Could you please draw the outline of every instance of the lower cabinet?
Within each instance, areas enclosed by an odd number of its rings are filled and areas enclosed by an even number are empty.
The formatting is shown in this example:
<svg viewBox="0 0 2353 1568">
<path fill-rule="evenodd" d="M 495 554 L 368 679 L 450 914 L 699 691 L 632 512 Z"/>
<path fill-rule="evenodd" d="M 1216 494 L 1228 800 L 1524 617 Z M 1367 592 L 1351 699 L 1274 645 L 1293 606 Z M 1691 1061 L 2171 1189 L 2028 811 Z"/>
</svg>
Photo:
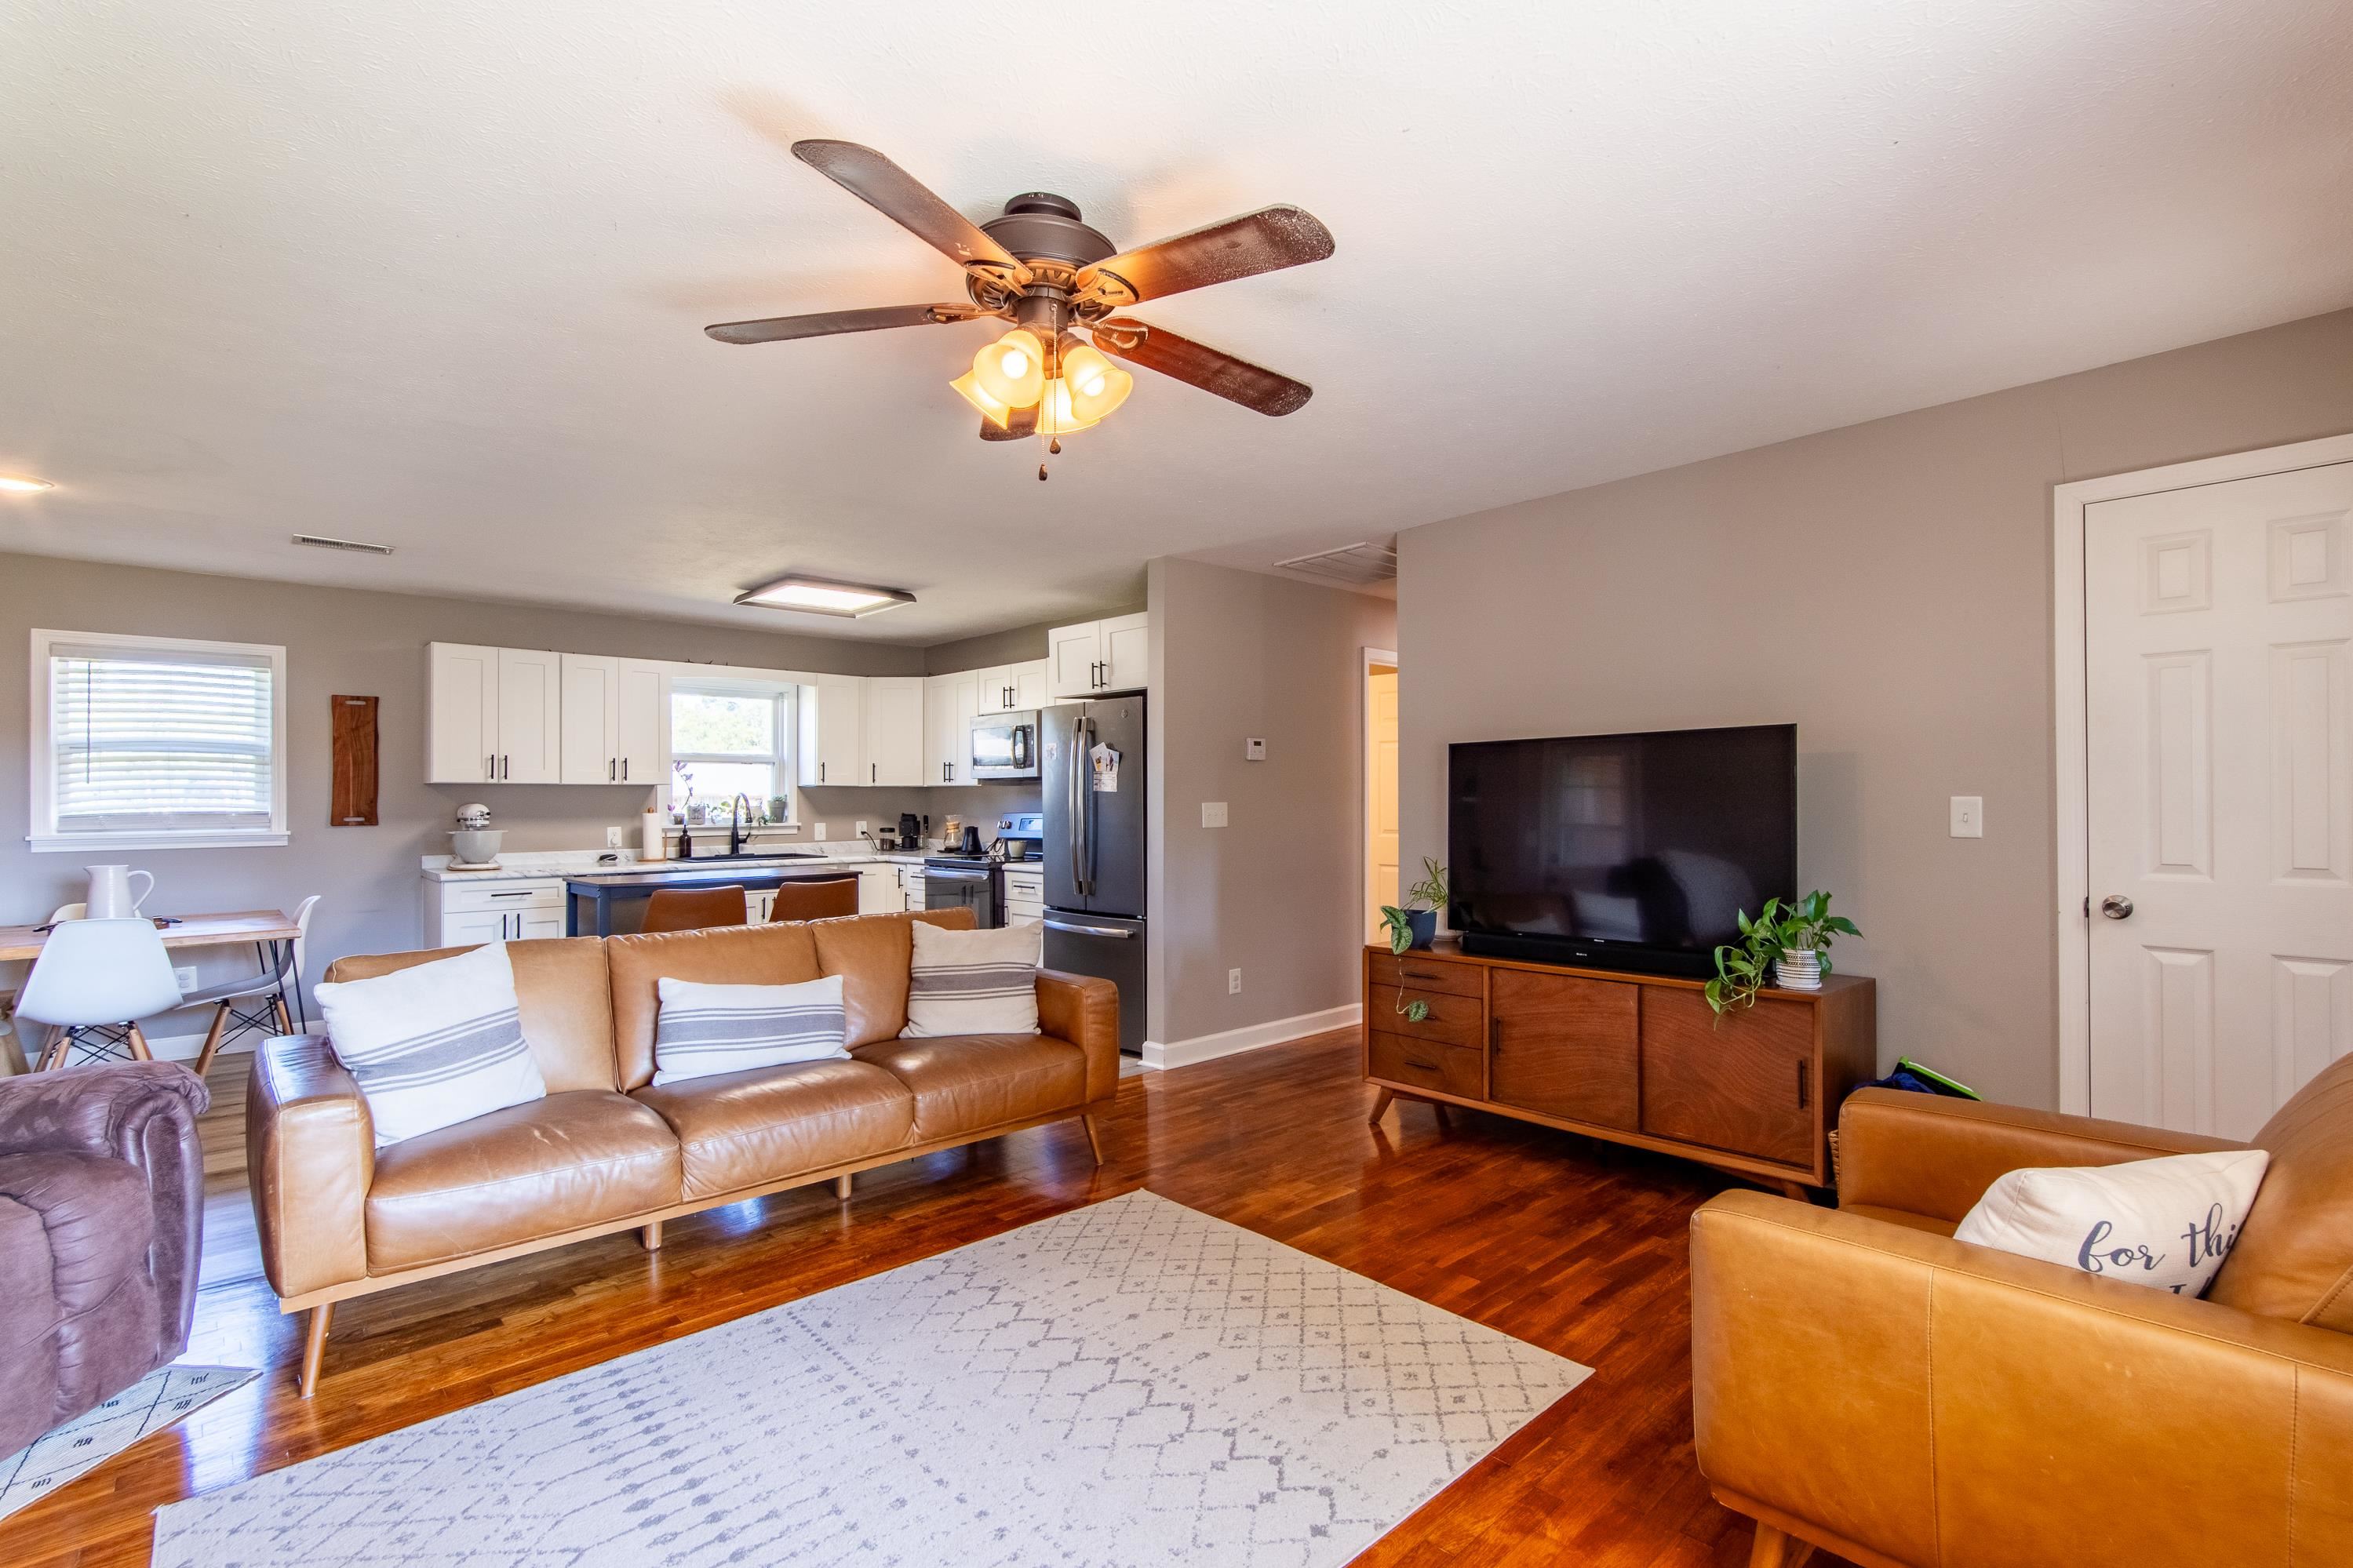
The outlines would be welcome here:
<svg viewBox="0 0 2353 1568">
<path fill-rule="evenodd" d="M 1044 917 L 1042 869 L 1008 869 L 1003 874 L 1005 923 L 1008 926 L 1039 923 Z"/>
<path fill-rule="evenodd" d="M 1864 977 L 1831 975 L 1819 994 L 1767 990 L 1753 1005 L 1717 1018 L 1694 981 L 1484 959 L 1443 949 L 1397 954 L 1368 948 L 1365 964 L 1365 1077 L 1391 1096 L 1422 1095 L 1680 1155 L 1789 1186 L 1831 1182 L 1826 1137 L 1846 1091 L 1876 1073 L 1875 983 Z"/>
<path fill-rule="evenodd" d="M 559 879 L 498 879 L 475 881 L 424 881 L 425 946 L 429 949 L 510 941 L 559 938 L 565 935 L 564 882 Z"/>
<path fill-rule="evenodd" d="M 860 866 L 859 912 L 862 914 L 903 911 L 905 906 L 899 868 L 892 863 Z"/>
</svg>

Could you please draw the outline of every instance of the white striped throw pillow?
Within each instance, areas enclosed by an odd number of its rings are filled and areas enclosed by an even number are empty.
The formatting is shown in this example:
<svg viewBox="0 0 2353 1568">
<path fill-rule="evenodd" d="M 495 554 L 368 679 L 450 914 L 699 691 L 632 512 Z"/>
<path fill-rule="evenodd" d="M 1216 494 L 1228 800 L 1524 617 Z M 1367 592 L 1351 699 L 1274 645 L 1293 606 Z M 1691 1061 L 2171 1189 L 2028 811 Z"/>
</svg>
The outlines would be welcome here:
<svg viewBox="0 0 2353 1568">
<path fill-rule="evenodd" d="M 319 984 L 315 987 L 335 1057 L 353 1074 L 368 1105 L 378 1148 L 547 1094 L 522 1031 L 510 959 L 504 943 L 493 943 L 467 952 L 367 979 Z"/>
<path fill-rule="evenodd" d="M 917 920 L 912 926 L 913 943 L 906 1025 L 900 1037 L 913 1038 L 983 1034 L 1039 1033 L 1035 984 L 1040 959 L 1042 927 L 1036 924 L 955 931 Z"/>
<path fill-rule="evenodd" d="M 669 977 L 659 978 L 654 1085 L 787 1064 L 848 1057 L 842 977 L 835 975 L 803 984 L 774 985 L 702 984 Z"/>
</svg>

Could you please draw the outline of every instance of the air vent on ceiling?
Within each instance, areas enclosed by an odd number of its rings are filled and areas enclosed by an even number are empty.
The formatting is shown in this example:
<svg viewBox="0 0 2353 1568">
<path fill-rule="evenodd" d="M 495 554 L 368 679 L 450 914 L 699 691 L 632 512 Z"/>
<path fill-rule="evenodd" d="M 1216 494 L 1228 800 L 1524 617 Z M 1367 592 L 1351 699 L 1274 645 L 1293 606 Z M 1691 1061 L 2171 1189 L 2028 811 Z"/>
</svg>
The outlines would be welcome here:
<svg viewBox="0 0 2353 1568">
<path fill-rule="evenodd" d="M 299 545 L 380 555 L 394 554 L 394 547 L 385 545 L 304 533 L 298 533 L 291 536 L 293 542 Z"/>
<path fill-rule="evenodd" d="M 1327 581 L 1362 587 L 1393 580 L 1398 576 L 1397 552 L 1393 542 L 1361 542 L 1348 545 L 1281 561 L 1274 563 L 1277 568 Z"/>
</svg>

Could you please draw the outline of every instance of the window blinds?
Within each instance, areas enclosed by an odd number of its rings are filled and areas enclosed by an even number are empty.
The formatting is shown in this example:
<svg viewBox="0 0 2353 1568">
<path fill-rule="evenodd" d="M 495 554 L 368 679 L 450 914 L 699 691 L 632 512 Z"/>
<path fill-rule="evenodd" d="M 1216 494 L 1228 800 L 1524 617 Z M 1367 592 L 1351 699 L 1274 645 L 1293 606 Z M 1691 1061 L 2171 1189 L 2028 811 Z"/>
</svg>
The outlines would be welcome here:
<svg viewBox="0 0 2353 1568">
<path fill-rule="evenodd" d="M 59 835 L 133 831 L 268 829 L 271 826 L 273 796 L 273 674 L 268 658 L 256 655 L 56 644 L 50 646 L 51 742 L 56 828 Z"/>
</svg>

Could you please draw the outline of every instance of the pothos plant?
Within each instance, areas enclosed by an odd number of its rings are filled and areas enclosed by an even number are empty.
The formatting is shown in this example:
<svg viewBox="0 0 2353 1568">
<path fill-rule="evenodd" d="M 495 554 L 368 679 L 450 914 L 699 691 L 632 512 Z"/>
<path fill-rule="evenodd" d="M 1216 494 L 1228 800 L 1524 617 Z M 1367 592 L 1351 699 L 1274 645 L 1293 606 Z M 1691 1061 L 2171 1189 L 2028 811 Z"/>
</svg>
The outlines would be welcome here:
<svg viewBox="0 0 2353 1568">
<path fill-rule="evenodd" d="M 1446 868 L 1426 856 L 1423 878 L 1406 890 L 1403 906 L 1382 906 L 1380 912 L 1394 954 L 1402 954 L 1411 947 L 1414 938 L 1411 919 L 1412 913 L 1446 907 L 1449 898 Z M 1394 1011 L 1410 1022 L 1419 1023 L 1429 1016 L 1429 1002 L 1419 998 L 1407 1002 L 1401 976 Z"/>
<path fill-rule="evenodd" d="M 1736 913 L 1742 942 L 1715 949 L 1715 976 L 1707 982 L 1704 992 L 1709 1005 L 1719 1017 L 1735 1007 L 1751 1006 L 1769 975 L 1771 963 L 1785 952 L 1811 951 L 1819 955 L 1821 973 L 1832 972 L 1829 952 L 1834 934 L 1861 935 L 1858 929 L 1848 918 L 1830 914 L 1831 894 L 1818 890 L 1787 903 L 1769 898 L 1753 921 L 1743 910 Z"/>
</svg>

